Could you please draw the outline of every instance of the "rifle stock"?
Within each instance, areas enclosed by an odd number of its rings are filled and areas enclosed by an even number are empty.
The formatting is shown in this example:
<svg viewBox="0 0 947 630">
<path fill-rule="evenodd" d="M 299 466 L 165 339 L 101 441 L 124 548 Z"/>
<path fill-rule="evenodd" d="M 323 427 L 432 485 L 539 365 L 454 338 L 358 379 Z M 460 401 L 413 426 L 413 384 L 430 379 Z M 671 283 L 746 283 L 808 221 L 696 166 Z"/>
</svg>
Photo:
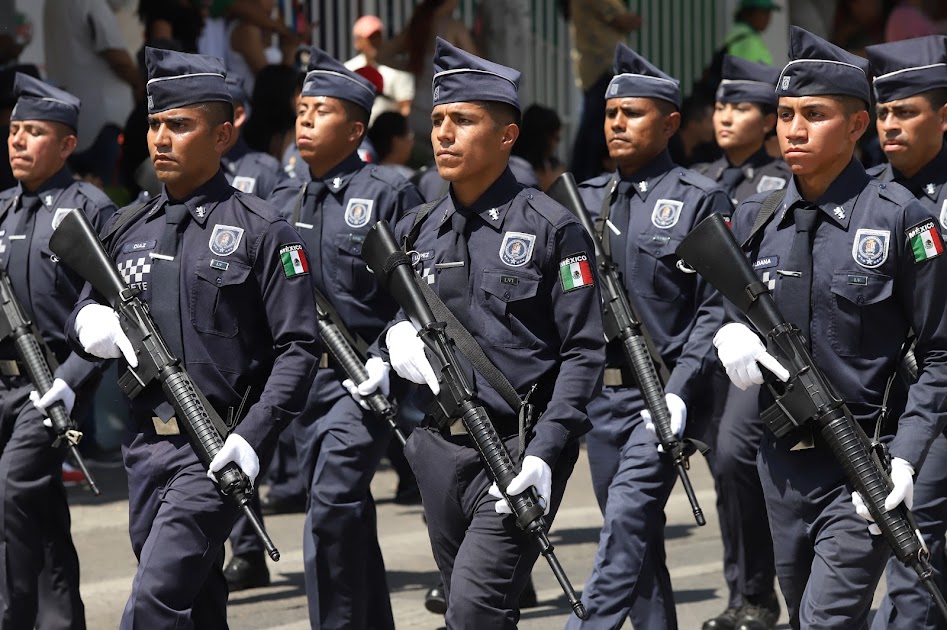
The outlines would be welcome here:
<svg viewBox="0 0 947 630">
<path fill-rule="evenodd" d="M 6 269 L 0 264 L 0 298 L 2 305 L 0 320 L 0 338 L 12 338 L 18 355 L 26 369 L 28 378 L 36 390 L 42 395 L 49 391 L 53 383 L 53 376 L 49 361 L 41 343 L 41 339 L 16 297 Z M 57 436 L 52 445 L 55 449 L 60 443 L 64 443 L 87 480 L 91 491 L 98 496 L 100 492 L 78 449 L 78 444 L 82 436 L 61 400 L 56 402 L 46 408 L 46 413 Z"/>
<path fill-rule="evenodd" d="M 518 472 L 510 455 L 496 430 L 486 410 L 475 397 L 454 355 L 446 329 L 446 323 L 437 320 L 417 284 L 417 277 L 405 252 L 400 249 L 388 224 L 383 219 L 372 227 L 363 244 L 362 255 L 382 286 L 389 291 L 418 330 L 433 368 L 438 375 L 440 390 L 436 400 L 447 418 L 460 418 L 474 443 L 489 474 L 512 508 L 518 527 L 533 537 L 567 597 L 574 612 L 580 619 L 586 619 L 588 614 L 557 558 L 549 538 L 544 512 L 532 487 L 515 496 L 508 495 L 507 488 Z"/>
<path fill-rule="evenodd" d="M 580 196 L 572 173 L 562 173 L 546 193 L 574 214 L 589 233 L 593 241 L 604 303 L 603 314 L 607 341 L 619 340 L 628 363 L 632 370 L 646 405 L 651 415 L 662 450 L 669 454 L 690 503 L 695 520 L 699 526 L 705 525 L 706 521 L 687 473 L 689 466 L 689 457 L 695 450 L 692 444 L 677 438 L 670 426 L 670 415 L 662 382 L 659 376 L 647 341 L 644 324 L 635 312 L 622 283 L 619 270 L 611 258 L 607 255 L 594 227 L 592 220 Z"/>
<path fill-rule="evenodd" d="M 699 273 L 738 308 L 768 342 L 769 349 L 790 372 L 790 379 L 785 384 L 768 377 L 767 386 L 777 402 L 762 415 L 778 438 L 809 422 L 817 428 L 856 491 L 861 495 L 872 517 L 899 561 L 914 569 L 943 616 L 947 620 L 947 603 L 934 582 L 927 548 L 910 511 L 902 504 L 893 511 L 884 510 L 884 502 L 892 486 L 882 457 L 868 439 L 828 379 L 813 361 L 798 327 L 786 321 L 780 312 L 766 284 L 759 281 L 724 219 L 718 214 L 703 220 L 682 242 L 677 249 L 678 256 Z"/>
<path fill-rule="evenodd" d="M 136 368 L 129 367 L 118 382 L 132 400 L 157 378 L 168 402 L 173 406 L 177 419 L 184 429 L 200 461 L 207 467 L 223 446 L 223 438 L 218 427 L 224 425 L 218 414 L 169 349 L 150 315 L 147 305 L 138 296 L 139 291 L 126 285 L 87 218 L 81 211 L 71 210 L 66 214 L 50 239 L 50 249 L 103 296 L 118 314 L 121 327 L 135 348 L 139 364 Z M 230 497 L 248 519 L 273 561 L 279 560 L 279 553 L 249 503 L 252 489 L 248 476 L 232 461 L 216 474 L 220 494 Z"/>
</svg>

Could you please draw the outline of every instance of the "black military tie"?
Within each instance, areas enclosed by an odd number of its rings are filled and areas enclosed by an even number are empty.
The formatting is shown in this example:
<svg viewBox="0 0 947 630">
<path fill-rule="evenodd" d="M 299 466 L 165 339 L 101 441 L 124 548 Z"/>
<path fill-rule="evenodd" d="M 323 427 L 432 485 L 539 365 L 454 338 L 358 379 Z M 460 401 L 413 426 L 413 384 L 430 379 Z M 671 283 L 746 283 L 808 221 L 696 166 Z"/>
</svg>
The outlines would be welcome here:
<svg viewBox="0 0 947 630">
<path fill-rule="evenodd" d="M 321 180 L 316 180 L 306 183 L 306 192 L 301 215 L 301 221 L 312 224 L 312 239 L 307 242 L 318 245 L 314 247 L 307 247 L 316 262 L 316 268 L 311 270 L 317 281 L 317 285 L 324 294 L 327 290 L 323 271 L 325 266 L 322 255 L 322 237 L 323 215 L 322 203 L 328 191 L 326 184 Z"/>
<path fill-rule="evenodd" d="M 818 207 L 808 206 L 794 208 L 795 228 L 796 232 L 788 258 L 782 266 L 783 276 L 781 281 L 783 285 L 781 292 L 780 307 L 788 321 L 797 325 L 808 342 L 810 331 L 810 316 L 812 278 L 813 272 L 812 261 L 813 236 L 820 211 Z"/>
<path fill-rule="evenodd" d="M 152 299 L 149 306 L 154 320 L 173 354 L 180 359 L 183 364 L 185 358 L 182 337 L 180 298 L 181 277 L 180 273 L 181 261 L 178 253 L 180 238 L 187 224 L 188 210 L 184 204 L 167 204 L 165 208 L 166 225 L 157 249 L 156 253 L 172 259 L 154 258 L 151 262 Z"/>
<path fill-rule="evenodd" d="M 469 301 L 469 255 L 466 231 L 469 218 L 459 209 L 455 209 L 451 219 L 451 241 L 445 249 L 444 258 L 437 276 L 437 286 L 439 296 L 464 326 L 469 329 L 468 305 Z"/>
<path fill-rule="evenodd" d="M 742 182 L 744 175 L 741 167 L 730 166 L 723 170 L 720 180 L 720 184 L 724 191 L 732 198 L 737 187 Z"/>
<path fill-rule="evenodd" d="M 31 244 L 37 212 L 41 205 L 38 195 L 23 194 L 20 201 L 21 211 L 19 220 L 16 229 L 10 236 L 22 236 L 22 239 L 13 239 L 8 237 L 8 246 L 11 250 L 8 259 L 7 268 L 17 296 L 27 296 L 27 299 L 21 301 L 27 310 L 27 315 L 32 318 L 32 294 L 29 277 Z M 20 286 L 18 280 L 25 282 L 25 286 Z"/>
</svg>

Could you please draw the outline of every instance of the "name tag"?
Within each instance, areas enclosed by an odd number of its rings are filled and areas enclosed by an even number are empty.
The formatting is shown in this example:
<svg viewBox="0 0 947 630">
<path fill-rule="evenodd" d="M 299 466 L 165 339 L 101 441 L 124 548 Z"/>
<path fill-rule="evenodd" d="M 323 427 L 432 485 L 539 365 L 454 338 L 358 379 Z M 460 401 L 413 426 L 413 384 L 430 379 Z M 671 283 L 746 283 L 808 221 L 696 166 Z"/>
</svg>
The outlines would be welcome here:
<svg viewBox="0 0 947 630">
<path fill-rule="evenodd" d="M 501 276 L 501 284 L 513 285 L 514 286 L 519 284 L 519 278 L 512 276 Z"/>
<path fill-rule="evenodd" d="M 122 253 L 125 254 L 140 251 L 146 251 L 156 248 L 157 240 L 148 240 L 150 241 L 132 242 L 124 244 L 122 248 Z"/>
<path fill-rule="evenodd" d="M 868 277 L 864 275 L 848 275 L 848 284 L 855 285 L 866 286 L 868 282 Z"/>
</svg>

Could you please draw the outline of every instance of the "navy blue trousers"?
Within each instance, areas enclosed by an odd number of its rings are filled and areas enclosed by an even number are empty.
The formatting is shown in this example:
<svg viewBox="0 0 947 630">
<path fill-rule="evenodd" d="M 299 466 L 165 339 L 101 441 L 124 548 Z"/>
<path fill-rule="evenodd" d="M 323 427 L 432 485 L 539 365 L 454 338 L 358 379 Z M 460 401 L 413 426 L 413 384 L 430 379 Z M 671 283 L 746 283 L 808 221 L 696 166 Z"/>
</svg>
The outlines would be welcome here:
<svg viewBox="0 0 947 630">
<path fill-rule="evenodd" d="M 416 476 L 421 493 L 433 552 L 447 595 L 446 627 L 450 629 L 470 629 L 511 630 L 516 628 L 519 618 L 518 598 L 526 584 L 539 554 L 539 548 L 531 538 L 518 528 L 512 515 L 500 515 L 495 512 L 496 499 L 487 493 L 492 482 L 471 439 L 466 435 L 445 437 L 435 429 L 423 425 L 412 432 L 405 448 L 405 454 Z M 561 502 L 566 485 L 578 457 L 579 441 L 572 441 L 565 447 L 552 470 L 552 495 L 550 511 L 545 520 L 551 525 Z M 503 439 L 514 460 L 519 456 L 518 435 Z"/>
<path fill-rule="evenodd" d="M 228 589 L 223 573 L 224 544 L 236 517 L 237 507 L 222 497 L 184 435 L 157 436 L 148 418 L 140 424 L 141 432 L 130 435 L 122 448 L 129 489 L 129 530 L 132 546 L 139 563 L 120 626 L 123 630 L 165 628 L 226 630 L 227 626 L 226 609 Z"/>
<path fill-rule="evenodd" d="M 340 384 L 339 376 L 332 369 L 322 369 L 317 374 L 307 410 L 296 422 L 297 453 L 300 465 L 311 479 L 303 537 L 306 587 L 311 627 L 315 629 L 386 629 L 394 627 L 383 559 L 378 542 L 375 506 L 369 486 L 390 438 L 388 425 L 362 409 Z"/>
<path fill-rule="evenodd" d="M 644 403 L 638 389 L 626 387 L 605 387 L 601 396 L 592 402 L 588 409 L 594 427 L 586 437 L 594 492 L 605 517 L 592 572 L 583 592 L 583 600 L 589 612 L 589 619 L 583 622 L 573 615 L 565 627 L 569 629 L 618 629 L 630 618 L 635 629 L 676 629 L 677 624 L 672 587 L 666 563 L 664 531 L 666 520 L 664 509 L 677 477 L 668 456 L 657 452 L 654 438 L 640 418 Z"/>
<path fill-rule="evenodd" d="M 947 438 L 940 434 L 935 440 L 915 479 L 913 512 L 930 551 L 935 582 L 944 593 L 945 537 L 947 530 Z M 937 610 L 930 595 L 918 580 L 916 572 L 893 557 L 889 560 L 886 572 L 887 594 L 881 603 L 872 623 L 872 630 L 947 630 L 947 623 Z"/>
<path fill-rule="evenodd" d="M 43 417 L 27 398 L 32 388 L 24 378 L 0 377 L 0 628 L 32 628 L 37 621 L 38 607 L 44 608 L 43 626 L 50 627 L 55 619 L 61 628 L 85 628 L 84 609 L 79 592 L 79 562 L 70 532 L 70 517 L 61 475 L 64 450 L 50 448 L 54 436 L 42 423 Z"/>
<path fill-rule="evenodd" d="M 815 448 L 790 452 L 784 444 L 777 445 L 767 431 L 761 443 L 758 464 L 773 537 L 777 577 L 787 605 L 792 628 L 827 628 L 866 629 L 872 598 L 890 553 L 888 546 L 882 537 L 869 535 L 866 520 L 856 514 L 851 502 L 852 489 L 826 444 L 817 435 Z"/>
</svg>

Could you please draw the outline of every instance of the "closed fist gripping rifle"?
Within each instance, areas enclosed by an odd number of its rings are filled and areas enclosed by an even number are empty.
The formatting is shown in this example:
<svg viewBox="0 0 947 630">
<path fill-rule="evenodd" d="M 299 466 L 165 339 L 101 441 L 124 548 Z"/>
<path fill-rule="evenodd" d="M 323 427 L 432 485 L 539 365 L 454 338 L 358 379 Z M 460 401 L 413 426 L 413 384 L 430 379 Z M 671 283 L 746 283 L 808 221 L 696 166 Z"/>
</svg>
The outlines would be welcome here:
<svg viewBox="0 0 947 630">
<path fill-rule="evenodd" d="M 6 269 L 0 264 L 0 335 L 0 340 L 9 338 L 13 340 L 16 351 L 26 369 L 29 380 L 40 395 L 44 395 L 53 385 L 52 365 L 55 359 L 42 342 L 42 338 L 33 326 L 15 295 Z M 57 400 L 46 408 L 46 412 L 56 436 L 52 446 L 56 449 L 62 442 L 66 445 L 86 479 L 92 492 L 98 496 L 100 492 L 77 447 L 82 435 L 62 402 Z"/>
<path fill-rule="evenodd" d="M 662 450 L 669 454 L 691 506 L 696 523 L 700 526 L 707 524 L 688 475 L 689 457 L 699 449 L 706 453 L 707 447 L 692 440 L 679 440 L 671 429 L 670 414 L 665 396 L 664 387 L 655 365 L 654 356 L 644 324 L 635 312 L 623 286 L 618 268 L 606 252 L 581 197 L 572 174 L 563 173 L 552 185 L 546 194 L 566 208 L 579 219 L 592 238 L 602 288 L 604 328 L 607 341 L 619 339 L 627 362 L 631 368 L 653 422 Z"/>
<path fill-rule="evenodd" d="M 175 410 L 176 418 L 183 426 L 200 461 L 207 467 L 223 446 L 222 428 L 226 432 L 226 425 L 168 347 L 151 316 L 147 305 L 138 297 L 139 289 L 128 287 L 120 275 L 85 215 L 77 210 L 70 210 L 50 238 L 50 250 L 91 285 L 118 314 L 121 327 L 135 349 L 139 365 L 133 369 L 130 365 L 118 382 L 130 399 L 137 397 L 153 380 L 157 379 L 167 400 Z M 281 556 L 249 504 L 253 488 L 248 477 L 233 461 L 215 474 L 221 494 L 231 498 L 247 518 L 271 558 L 276 562 Z"/>
<path fill-rule="evenodd" d="M 379 283 L 389 291 L 418 330 L 418 335 L 425 345 L 427 356 L 438 377 L 440 392 L 437 396 L 437 402 L 446 418 L 460 418 L 473 441 L 490 476 L 512 508 L 518 527 L 532 536 L 560 584 L 575 614 L 581 619 L 586 619 L 588 615 L 557 558 L 549 538 L 542 507 L 532 486 L 516 496 L 510 496 L 506 489 L 518 472 L 509 453 L 482 404 L 477 400 L 456 360 L 445 321 L 438 321 L 423 294 L 408 256 L 398 245 L 392 232 L 386 221 L 380 221 L 372 227 L 363 244 L 362 254 Z"/>
<path fill-rule="evenodd" d="M 791 374 L 785 384 L 771 377 L 765 382 L 776 402 L 761 414 L 776 438 L 783 437 L 797 427 L 808 425 L 817 429 L 844 471 L 849 482 L 863 499 L 872 517 L 899 561 L 915 570 L 942 615 L 947 619 L 947 604 L 933 580 L 929 553 L 912 514 L 903 503 L 893 510 L 885 511 L 884 502 L 892 487 L 888 472 L 887 456 L 872 444 L 830 382 L 813 361 L 798 327 L 786 321 L 765 284 L 758 279 L 725 221 L 720 215 L 712 215 L 693 229 L 677 248 L 678 256 L 699 273 L 742 312 L 767 342 L 768 349 Z"/>
</svg>

